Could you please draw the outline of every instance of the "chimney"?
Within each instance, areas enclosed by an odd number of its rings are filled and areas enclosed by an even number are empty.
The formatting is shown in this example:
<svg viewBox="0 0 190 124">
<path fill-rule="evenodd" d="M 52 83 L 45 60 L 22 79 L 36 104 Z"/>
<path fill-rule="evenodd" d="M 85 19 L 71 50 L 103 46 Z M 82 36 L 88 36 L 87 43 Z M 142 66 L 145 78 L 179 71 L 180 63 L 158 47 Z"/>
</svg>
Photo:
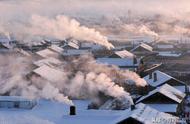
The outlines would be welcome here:
<svg viewBox="0 0 190 124">
<path fill-rule="evenodd" d="M 76 115 L 76 107 L 74 106 L 70 106 L 70 115 Z"/>
<path fill-rule="evenodd" d="M 133 105 L 135 104 L 131 105 L 131 111 L 132 111 L 136 109 L 135 105 Z"/>
<path fill-rule="evenodd" d="M 188 94 L 189 94 L 189 88 L 186 84 L 185 86 L 185 93 Z"/>
<path fill-rule="evenodd" d="M 149 73 L 149 79 L 152 79 L 152 73 Z"/>
<path fill-rule="evenodd" d="M 137 60 L 136 57 L 133 57 L 133 63 L 134 65 L 137 64 Z"/>
<path fill-rule="evenodd" d="M 154 76 L 154 81 L 155 83 L 158 79 L 157 78 L 157 73 L 155 71 Z"/>
</svg>

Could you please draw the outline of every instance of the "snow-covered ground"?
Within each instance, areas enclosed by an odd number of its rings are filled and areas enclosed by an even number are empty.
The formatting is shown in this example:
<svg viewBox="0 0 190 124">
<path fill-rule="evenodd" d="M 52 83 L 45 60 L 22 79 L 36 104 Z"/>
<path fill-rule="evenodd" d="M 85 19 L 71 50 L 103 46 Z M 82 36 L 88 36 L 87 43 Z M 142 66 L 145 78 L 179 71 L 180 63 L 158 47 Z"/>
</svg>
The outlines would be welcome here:
<svg viewBox="0 0 190 124">
<path fill-rule="evenodd" d="M 64 115 L 65 116 L 69 116 L 69 106 L 61 103 L 52 101 L 44 100 L 39 100 L 37 106 L 30 110 L 20 109 L 5 109 L 1 108 L 0 111 L 0 124 L 63 124 Z M 77 106 L 77 110 L 81 109 L 85 110 L 86 109 L 89 102 L 90 101 L 74 101 L 75 105 Z"/>
<path fill-rule="evenodd" d="M 69 116 L 69 110 L 70 106 L 65 104 L 53 101 L 45 100 L 39 100 L 37 106 L 30 110 L 20 109 L 5 109 L 1 108 L 0 111 L 0 124 L 73 124 L 73 121 L 81 124 L 88 123 L 92 122 L 99 123 L 99 122 L 103 124 L 106 123 L 110 123 L 121 116 L 122 111 L 104 110 L 87 110 L 87 107 L 89 103 L 89 101 L 85 100 L 75 100 L 73 101 L 76 107 L 76 111 L 77 115 L 73 116 Z"/>
<path fill-rule="evenodd" d="M 114 124 L 120 122 L 125 119 L 131 117 L 136 119 L 141 122 L 146 123 L 146 124 L 153 123 L 154 120 L 158 118 L 167 120 L 172 119 L 176 121 L 179 119 L 175 117 L 165 113 L 160 112 L 145 105 L 141 103 L 137 105 L 136 104 L 135 110 L 131 111 L 130 109 L 122 110 L 88 110 L 87 107 L 90 102 L 91 101 L 85 100 L 73 100 L 74 103 L 76 107 L 76 115 L 69 115 L 70 107 L 70 106 L 65 104 L 53 101 L 45 100 L 39 100 L 37 106 L 30 110 L 22 109 L 6 109 L 1 108 L 0 111 L 0 124 L 89 124 L 87 123 L 96 124 Z M 157 122 L 160 124 L 166 124 L 164 120 L 163 122 Z M 167 121 L 167 124 L 174 124 L 175 122 L 170 123 L 172 122 Z"/>
</svg>

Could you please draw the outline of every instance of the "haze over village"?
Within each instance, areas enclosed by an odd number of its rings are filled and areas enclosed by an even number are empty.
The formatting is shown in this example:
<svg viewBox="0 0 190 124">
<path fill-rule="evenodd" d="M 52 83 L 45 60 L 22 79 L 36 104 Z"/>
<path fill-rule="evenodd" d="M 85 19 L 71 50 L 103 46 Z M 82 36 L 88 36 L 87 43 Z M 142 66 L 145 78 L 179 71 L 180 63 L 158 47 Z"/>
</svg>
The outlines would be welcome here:
<svg viewBox="0 0 190 124">
<path fill-rule="evenodd" d="M 159 0 L 155 1 L 149 0 L 44 0 L 0 0 L 0 124 L 109 124 L 190 124 L 190 91 L 189 87 L 190 83 L 190 0 Z"/>
</svg>

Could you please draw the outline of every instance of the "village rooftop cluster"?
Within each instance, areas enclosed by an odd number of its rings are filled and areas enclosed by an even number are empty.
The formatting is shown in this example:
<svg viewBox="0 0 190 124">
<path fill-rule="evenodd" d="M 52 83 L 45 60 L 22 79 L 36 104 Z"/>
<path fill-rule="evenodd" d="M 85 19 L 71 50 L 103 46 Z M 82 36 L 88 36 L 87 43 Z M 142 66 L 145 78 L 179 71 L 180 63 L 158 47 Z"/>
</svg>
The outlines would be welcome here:
<svg viewBox="0 0 190 124">
<path fill-rule="evenodd" d="M 32 63 L 36 66 L 32 71 L 29 76 L 36 75 L 48 81 L 56 81 L 63 72 L 57 68 L 62 63 L 62 59 L 67 59 L 71 57 L 78 57 L 82 55 L 90 55 L 94 57 L 97 63 L 104 64 L 108 66 L 115 66 L 125 70 L 130 70 L 138 73 L 140 77 L 144 79 L 147 83 L 146 87 L 134 88 L 129 88 L 134 104 L 130 107 L 123 110 L 121 105 L 114 99 L 108 99 L 100 106 L 93 105 L 90 100 L 74 100 L 74 106 L 71 106 L 57 102 L 42 99 L 38 100 L 31 100 L 16 96 L 0 96 L 0 122 L 7 121 L 6 118 L 10 116 L 27 118 L 26 115 L 34 117 L 34 120 L 40 120 L 41 123 L 54 124 L 83 124 L 87 123 L 102 124 L 108 123 L 113 124 L 153 124 L 151 123 L 163 124 L 188 123 L 190 118 L 189 107 L 189 86 L 184 82 L 162 71 L 161 70 L 163 62 L 151 62 L 151 58 L 157 57 L 162 60 L 166 58 L 175 59 L 189 53 L 189 51 L 180 50 L 180 48 L 176 48 L 175 46 L 187 44 L 186 42 L 182 43 L 177 42 L 146 42 L 139 40 L 135 41 L 133 40 L 125 45 L 117 45 L 114 49 L 108 50 L 100 45 L 88 42 L 81 42 L 72 38 L 61 41 L 51 41 L 45 40 L 37 44 L 30 45 L 22 44 L 18 41 L 9 41 L 1 38 L 0 47 L 0 51 L 2 54 L 16 52 L 23 56 L 35 56 L 37 60 Z"/>
</svg>

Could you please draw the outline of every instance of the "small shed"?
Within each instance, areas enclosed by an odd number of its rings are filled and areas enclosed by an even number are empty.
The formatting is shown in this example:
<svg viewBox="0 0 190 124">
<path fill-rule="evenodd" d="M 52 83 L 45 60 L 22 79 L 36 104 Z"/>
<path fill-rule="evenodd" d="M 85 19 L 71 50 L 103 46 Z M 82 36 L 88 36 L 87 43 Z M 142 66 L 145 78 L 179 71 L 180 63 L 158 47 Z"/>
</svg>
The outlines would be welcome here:
<svg viewBox="0 0 190 124">
<path fill-rule="evenodd" d="M 36 107 L 37 102 L 36 100 L 32 100 L 28 99 L 18 96 L 0 96 L 0 108 L 11 108 L 26 109 L 32 109 L 35 105 Z"/>
</svg>

